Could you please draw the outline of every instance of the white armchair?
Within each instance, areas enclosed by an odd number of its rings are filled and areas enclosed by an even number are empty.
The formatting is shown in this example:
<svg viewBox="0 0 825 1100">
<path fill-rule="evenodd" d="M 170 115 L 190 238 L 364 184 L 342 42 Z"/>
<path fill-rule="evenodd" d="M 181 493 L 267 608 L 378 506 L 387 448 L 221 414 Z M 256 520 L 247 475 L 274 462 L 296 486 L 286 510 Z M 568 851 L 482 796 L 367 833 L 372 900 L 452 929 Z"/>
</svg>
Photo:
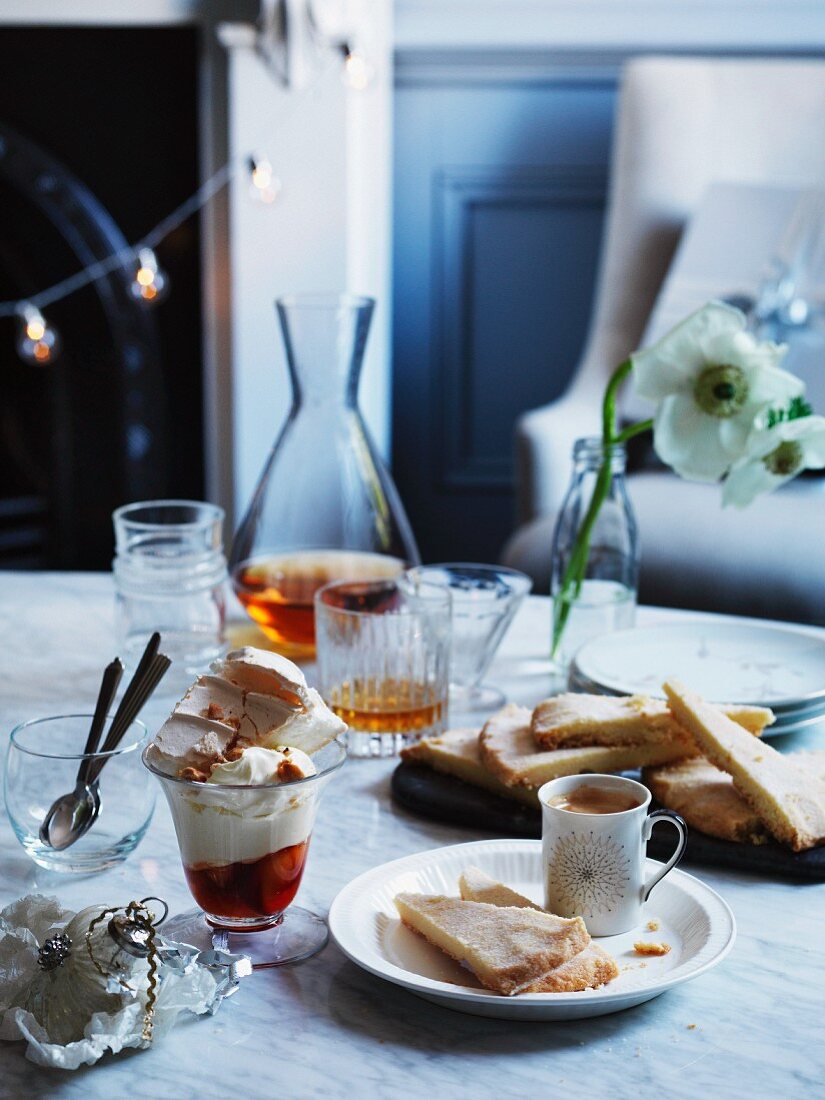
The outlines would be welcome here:
<svg viewBox="0 0 825 1100">
<path fill-rule="evenodd" d="M 594 311 L 587 346 L 567 393 L 555 402 L 525 414 L 517 424 L 516 447 L 520 528 L 504 549 L 504 561 L 529 572 L 546 592 L 552 529 L 568 480 L 574 439 L 599 431 L 600 399 L 609 373 L 638 345 L 682 230 L 710 182 L 720 180 L 798 187 L 825 185 L 825 144 L 821 135 L 825 112 L 825 62 L 646 57 L 629 63 L 623 74 L 614 147 L 607 221 Z M 632 475 L 629 487 L 642 532 L 642 598 L 652 602 L 825 622 L 825 555 L 815 547 L 825 545 L 825 486 L 821 479 L 796 483 L 743 513 L 720 512 L 718 488 L 685 484 L 669 473 Z M 707 529 L 720 531 L 720 538 L 701 547 L 707 557 L 696 567 L 685 570 L 685 550 Z M 790 523 L 804 533 L 798 539 L 791 534 Z M 738 544 L 750 547 L 743 563 Z"/>
</svg>

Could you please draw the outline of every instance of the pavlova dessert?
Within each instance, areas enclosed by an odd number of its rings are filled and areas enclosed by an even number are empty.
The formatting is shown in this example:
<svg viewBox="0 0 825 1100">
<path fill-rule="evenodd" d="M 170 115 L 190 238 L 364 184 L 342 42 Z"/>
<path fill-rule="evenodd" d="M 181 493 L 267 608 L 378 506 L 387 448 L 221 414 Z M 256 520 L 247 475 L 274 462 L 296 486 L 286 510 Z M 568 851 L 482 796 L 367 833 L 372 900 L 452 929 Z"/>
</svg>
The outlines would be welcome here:
<svg viewBox="0 0 825 1100">
<path fill-rule="evenodd" d="M 293 899 L 301 882 L 320 789 L 331 769 L 323 751 L 347 726 L 329 709 L 295 664 L 278 654 L 249 647 L 233 651 L 212 666 L 211 673 L 198 678 L 158 732 L 145 754 L 146 765 L 162 780 L 173 817 L 188 885 L 197 902 L 214 922 L 235 927 L 257 927 L 276 919 Z M 334 755 L 336 768 L 342 757 L 340 751 Z"/>
</svg>

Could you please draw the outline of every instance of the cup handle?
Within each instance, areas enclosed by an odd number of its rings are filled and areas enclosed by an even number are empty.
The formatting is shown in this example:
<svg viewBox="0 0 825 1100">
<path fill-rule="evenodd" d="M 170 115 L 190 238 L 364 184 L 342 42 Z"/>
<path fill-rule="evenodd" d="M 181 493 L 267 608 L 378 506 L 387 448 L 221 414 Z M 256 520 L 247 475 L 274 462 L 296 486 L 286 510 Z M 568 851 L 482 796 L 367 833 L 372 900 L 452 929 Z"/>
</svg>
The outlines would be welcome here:
<svg viewBox="0 0 825 1100">
<path fill-rule="evenodd" d="M 643 840 L 645 845 L 650 838 L 653 828 L 659 821 L 666 821 L 676 828 L 679 834 L 679 840 L 675 851 L 665 866 L 652 877 L 644 886 L 643 902 L 647 901 L 653 888 L 680 862 L 687 845 L 688 828 L 684 820 L 678 813 L 665 809 L 660 809 L 648 814 L 643 827 Z"/>
</svg>

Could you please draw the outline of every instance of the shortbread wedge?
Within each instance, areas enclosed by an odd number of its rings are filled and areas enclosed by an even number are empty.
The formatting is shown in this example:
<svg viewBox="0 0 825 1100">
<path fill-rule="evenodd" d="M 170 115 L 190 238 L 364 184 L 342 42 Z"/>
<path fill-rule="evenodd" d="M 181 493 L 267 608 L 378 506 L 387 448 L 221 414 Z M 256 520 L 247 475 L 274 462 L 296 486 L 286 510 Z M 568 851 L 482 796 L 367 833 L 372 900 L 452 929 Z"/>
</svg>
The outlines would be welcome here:
<svg viewBox="0 0 825 1100">
<path fill-rule="evenodd" d="M 757 814 L 735 789 L 732 777 L 717 768 L 704 758 L 699 757 L 660 767 L 644 768 L 641 778 L 661 805 L 680 814 L 691 828 L 713 837 L 740 843 L 761 844 L 770 839 L 770 834 Z"/>
<path fill-rule="evenodd" d="M 540 747 L 550 749 L 595 746 L 674 744 L 689 736 L 673 716 L 665 701 L 641 695 L 618 697 L 588 694 L 566 693 L 539 703 L 533 712 L 531 727 L 534 739 Z M 775 720 L 773 712 L 766 708 L 732 705 L 719 707 L 730 718 L 757 736 Z"/>
<path fill-rule="evenodd" d="M 471 785 L 479 787 L 505 797 L 518 800 L 532 806 L 538 806 L 536 791 L 525 787 L 509 787 L 487 769 L 481 760 L 479 748 L 479 731 L 475 729 L 455 729 L 436 736 L 425 738 L 402 750 L 400 756 L 406 761 L 421 763 L 439 772 L 453 776 Z"/>
<path fill-rule="evenodd" d="M 400 893 L 394 900 L 404 925 L 471 970 L 485 987 L 508 996 L 516 994 L 548 977 L 552 971 L 582 951 L 591 940 L 581 917 L 567 919 L 525 908 L 503 907 L 434 895 Z"/>
<path fill-rule="evenodd" d="M 558 967 L 544 978 L 532 984 L 522 991 L 526 993 L 554 993 L 577 992 L 602 986 L 619 976 L 619 968 L 614 958 L 600 946 L 591 942 L 580 953 Z"/>
<path fill-rule="evenodd" d="M 545 977 L 527 988 L 523 992 L 575 992 L 603 985 L 618 976 L 619 970 L 615 960 L 602 948 L 591 942 L 581 952 L 558 967 Z M 500 906 L 511 906 L 541 910 L 539 906 L 523 895 L 498 882 L 479 868 L 469 866 L 459 878 L 459 888 L 462 899 L 483 902 Z"/>
<path fill-rule="evenodd" d="M 756 740 L 712 705 L 674 679 L 664 686 L 670 705 L 678 720 L 686 727 L 711 763 L 730 774 L 736 789 L 756 813 L 773 836 L 797 852 L 825 843 L 825 782 L 794 763 L 792 756 L 783 756 L 771 747 Z"/>
<path fill-rule="evenodd" d="M 770 839 L 770 834 L 758 815 L 735 788 L 732 777 L 703 758 L 696 758 L 675 764 L 643 769 L 642 778 L 660 804 L 680 814 L 691 828 L 720 839 L 743 843 L 761 844 Z M 825 781 L 825 752 L 788 753 L 787 760 L 796 767 Z"/>
<path fill-rule="evenodd" d="M 531 712 L 526 708 L 510 704 L 492 716 L 485 725 L 479 738 L 481 760 L 486 767 L 507 786 L 536 788 L 556 777 L 586 773 L 620 772 L 648 765 L 668 763 L 696 754 L 695 746 L 689 738 L 683 738 L 673 744 L 634 746 L 590 747 L 537 751 L 530 728 Z"/>
<path fill-rule="evenodd" d="M 502 907 L 511 907 L 528 908 L 544 911 L 541 906 L 496 880 L 477 867 L 468 867 L 459 878 L 459 891 L 462 899 L 490 904 Z"/>
</svg>

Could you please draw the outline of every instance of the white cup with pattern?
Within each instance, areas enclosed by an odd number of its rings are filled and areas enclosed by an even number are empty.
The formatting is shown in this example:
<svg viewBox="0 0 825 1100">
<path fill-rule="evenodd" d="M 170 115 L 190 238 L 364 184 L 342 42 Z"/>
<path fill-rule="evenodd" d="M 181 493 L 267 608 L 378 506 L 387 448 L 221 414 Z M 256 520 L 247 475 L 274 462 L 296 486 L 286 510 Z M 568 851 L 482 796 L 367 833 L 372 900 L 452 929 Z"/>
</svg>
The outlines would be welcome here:
<svg viewBox="0 0 825 1100">
<path fill-rule="evenodd" d="M 638 926 L 642 919 L 642 907 L 654 887 L 681 859 L 687 843 L 687 827 L 680 815 L 665 809 L 648 813 L 652 794 L 640 783 L 620 776 L 587 774 L 559 778 L 544 784 L 538 792 L 543 814 L 542 853 L 546 909 L 562 917 L 582 916 L 592 936 L 614 936 Z M 677 847 L 668 862 L 646 878 L 646 846 L 656 823 L 667 822 L 679 832 Z"/>
</svg>

